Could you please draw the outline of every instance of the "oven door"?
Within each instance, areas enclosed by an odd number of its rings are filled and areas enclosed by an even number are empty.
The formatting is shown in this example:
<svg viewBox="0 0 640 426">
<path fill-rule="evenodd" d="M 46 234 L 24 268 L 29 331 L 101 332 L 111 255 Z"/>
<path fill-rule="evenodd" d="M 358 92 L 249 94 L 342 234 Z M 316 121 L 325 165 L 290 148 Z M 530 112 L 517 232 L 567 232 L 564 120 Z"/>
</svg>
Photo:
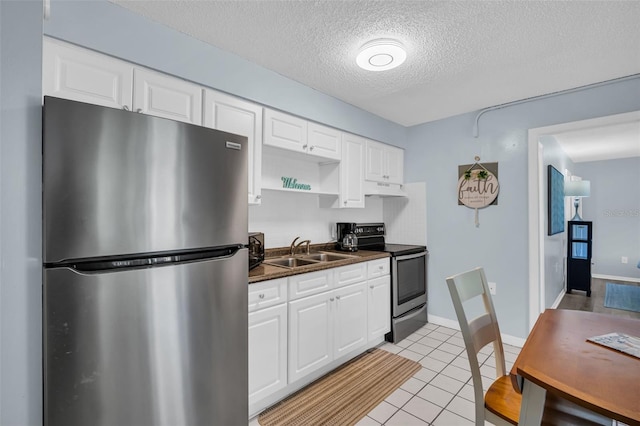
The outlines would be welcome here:
<svg viewBox="0 0 640 426">
<path fill-rule="evenodd" d="M 397 317 L 427 302 L 427 251 L 421 253 L 397 256 L 392 257 L 392 279 L 393 317 Z"/>
</svg>

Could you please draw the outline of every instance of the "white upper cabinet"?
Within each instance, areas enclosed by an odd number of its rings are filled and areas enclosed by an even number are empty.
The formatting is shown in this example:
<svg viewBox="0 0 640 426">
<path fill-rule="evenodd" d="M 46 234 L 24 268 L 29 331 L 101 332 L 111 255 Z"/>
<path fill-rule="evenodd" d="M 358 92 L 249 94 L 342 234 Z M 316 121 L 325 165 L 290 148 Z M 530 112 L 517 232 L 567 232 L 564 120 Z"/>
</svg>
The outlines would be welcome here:
<svg viewBox="0 0 640 426">
<path fill-rule="evenodd" d="M 403 176 L 404 168 L 403 169 L 404 161 L 404 151 L 403 149 L 387 145 L 386 149 L 387 179 L 389 183 L 400 184 L 404 184 L 404 174 Z"/>
<path fill-rule="evenodd" d="M 202 125 L 202 87 L 178 78 L 139 67 L 112 57 L 56 40 L 44 38 L 43 55 L 43 94 L 109 107 L 124 109 L 198 125 Z"/>
<path fill-rule="evenodd" d="M 307 126 L 308 132 L 308 143 L 307 152 L 312 155 L 320 156 L 325 158 L 339 160 L 341 159 L 341 148 L 342 132 L 338 130 L 325 126 L 320 125 L 309 121 Z"/>
<path fill-rule="evenodd" d="M 170 76 L 150 70 L 135 68 L 134 73 L 134 88 L 133 109 L 137 112 L 198 125 L 202 125 L 202 90 L 201 86 Z"/>
<path fill-rule="evenodd" d="M 366 140 L 366 169 L 365 176 L 366 180 L 392 184 L 403 184 L 403 169 L 404 151 L 400 148 L 370 140 Z"/>
<path fill-rule="evenodd" d="M 343 133 L 342 142 L 342 157 L 340 167 L 340 191 L 338 203 L 338 207 L 345 208 L 365 208 L 364 185 L 364 171 L 365 149 L 365 143 L 364 139 L 351 134 Z"/>
<path fill-rule="evenodd" d="M 261 178 L 262 174 L 262 168 L 263 112 L 261 106 L 209 89 L 205 89 L 204 98 L 204 126 L 248 137 L 248 198 L 249 204 L 260 204 L 262 196 L 261 192 L 262 188 Z"/>
<path fill-rule="evenodd" d="M 264 108 L 264 145 L 271 146 L 297 152 L 306 153 L 308 145 L 307 142 L 307 121 L 293 116 L 269 109 Z"/>
<path fill-rule="evenodd" d="M 108 56 L 52 39 L 45 37 L 43 41 L 43 94 L 107 107 L 132 109 L 132 96 L 133 66 L 128 63 Z"/>
<path fill-rule="evenodd" d="M 307 160 L 314 161 L 334 160 L 339 161 L 341 157 L 341 143 L 342 133 L 338 130 L 311 122 L 285 113 L 265 108 L 264 113 L 264 145 L 302 154 L 306 154 Z"/>
</svg>

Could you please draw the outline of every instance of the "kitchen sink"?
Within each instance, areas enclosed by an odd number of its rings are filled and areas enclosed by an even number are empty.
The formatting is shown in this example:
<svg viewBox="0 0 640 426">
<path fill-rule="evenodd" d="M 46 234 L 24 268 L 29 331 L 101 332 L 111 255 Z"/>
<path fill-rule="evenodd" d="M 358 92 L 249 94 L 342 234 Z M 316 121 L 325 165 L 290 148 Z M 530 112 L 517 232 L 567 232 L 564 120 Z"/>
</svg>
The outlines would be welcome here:
<svg viewBox="0 0 640 426">
<path fill-rule="evenodd" d="M 318 253 L 314 254 L 308 255 L 301 257 L 304 259 L 309 259 L 321 262 L 327 262 L 338 261 L 352 258 L 355 256 L 337 254 L 331 253 Z"/>
<path fill-rule="evenodd" d="M 314 254 L 291 257 L 278 258 L 265 260 L 264 263 L 266 264 L 288 268 L 293 268 L 301 266 L 304 266 L 321 263 L 338 261 L 352 258 L 355 256 L 330 253 L 314 253 Z"/>
<path fill-rule="evenodd" d="M 309 265 L 317 263 L 317 261 L 310 260 L 294 257 L 287 258 L 282 258 L 266 260 L 265 259 L 264 263 L 272 265 L 290 268 Z"/>
</svg>

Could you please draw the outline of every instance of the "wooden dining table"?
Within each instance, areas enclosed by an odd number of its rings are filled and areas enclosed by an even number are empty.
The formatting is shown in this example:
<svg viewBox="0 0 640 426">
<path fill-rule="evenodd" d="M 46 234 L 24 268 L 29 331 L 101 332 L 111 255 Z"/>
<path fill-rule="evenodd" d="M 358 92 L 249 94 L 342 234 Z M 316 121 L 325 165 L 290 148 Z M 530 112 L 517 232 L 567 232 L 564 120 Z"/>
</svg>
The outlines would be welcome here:
<svg viewBox="0 0 640 426">
<path fill-rule="evenodd" d="M 525 343 L 510 372 L 513 385 L 523 395 L 519 425 L 539 425 L 542 417 L 547 392 L 573 402 L 587 409 L 630 425 L 640 425 L 640 358 L 587 341 L 589 337 L 618 332 L 640 337 L 640 320 L 590 312 L 556 309 L 549 309 L 540 315 Z"/>
</svg>

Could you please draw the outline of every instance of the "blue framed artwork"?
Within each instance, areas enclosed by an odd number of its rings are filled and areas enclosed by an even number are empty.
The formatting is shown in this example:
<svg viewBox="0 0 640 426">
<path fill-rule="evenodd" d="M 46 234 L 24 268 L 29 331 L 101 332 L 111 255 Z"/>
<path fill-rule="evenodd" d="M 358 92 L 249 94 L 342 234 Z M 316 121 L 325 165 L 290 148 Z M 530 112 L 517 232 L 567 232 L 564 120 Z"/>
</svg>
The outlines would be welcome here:
<svg viewBox="0 0 640 426">
<path fill-rule="evenodd" d="M 548 165 L 548 235 L 553 235 L 564 231 L 565 214 L 564 213 L 564 175 L 551 165 Z"/>
</svg>

